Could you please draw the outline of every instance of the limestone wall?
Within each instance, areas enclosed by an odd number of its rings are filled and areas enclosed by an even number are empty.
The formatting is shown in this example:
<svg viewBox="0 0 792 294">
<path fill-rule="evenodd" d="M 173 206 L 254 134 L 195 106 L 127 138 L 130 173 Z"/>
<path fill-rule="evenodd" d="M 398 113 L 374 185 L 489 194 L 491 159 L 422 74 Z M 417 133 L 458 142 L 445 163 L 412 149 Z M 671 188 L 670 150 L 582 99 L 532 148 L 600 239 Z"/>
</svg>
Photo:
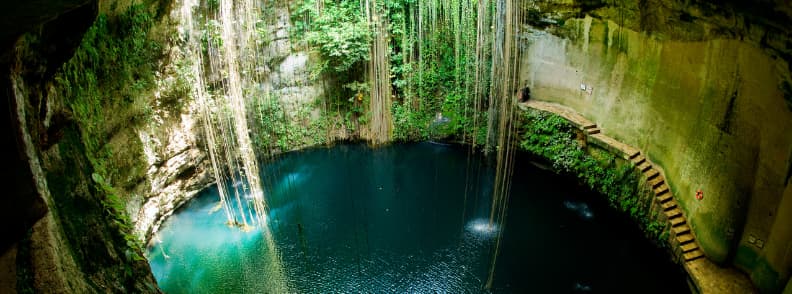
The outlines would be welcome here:
<svg viewBox="0 0 792 294">
<path fill-rule="evenodd" d="M 135 231 L 139 238 L 148 242 L 164 220 L 199 192 L 215 182 L 204 139 L 203 114 L 191 93 L 184 93 L 174 102 L 180 106 L 177 111 L 168 110 L 166 97 L 154 96 L 153 117 L 145 128 L 136 129 L 137 139 L 142 143 L 146 166 L 146 183 L 126 207 L 135 224 Z M 269 36 L 262 49 L 265 60 L 264 78 L 258 86 L 276 99 L 284 113 L 282 119 L 284 124 L 296 125 L 302 123 L 309 125 L 320 115 L 315 101 L 324 93 L 321 83 L 310 78 L 311 66 L 316 62 L 305 52 L 293 49 L 288 33 L 290 25 L 289 13 L 285 6 L 275 6 L 267 17 L 266 36 Z M 157 93 L 169 92 L 178 79 L 185 78 L 178 65 L 193 61 L 186 60 L 179 42 L 173 42 L 169 52 L 169 61 L 162 70 Z M 267 99 L 267 97 L 246 96 L 248 116 L 252 120 L 253 132 L 257 132 L 260 125 L 256 99 Z M 184 25 L 179 17 L 182 8 L 172 10 L 172 16 L 177 26 Z M 262 157 L 272 150 L 256 150 L 257 154 Z M 174 5 L 185 5 L 184 1 L 176 1 Z"/>
<path fill-rule="evenodd" d="M 669 40 L 624 28 L 611 21 L 587 18 L 568 20 L 552 34 L 543 29 L 522 35 L 521 83 L 531 88 L 532 99 L 557 102 L 573 108 L 594 121 L 606 132 L 619 140 L 644 150 L 652 160 L 662 166 L 675 196 L 685 211 L 702 248 L 711 260 L 724 264 L 733 263 L 748 272 L 762 290 L 781 290 L 788 279 L 792 262 L 792 193 L 788 184 L 792 146 L 792 112 L 786 103 L 779 85 L 789 74 L 787 63 L 752 43 L 728 39 L 685 41 Z M 698 201 L 694 196 L 697 189 L 704 190 L 704 200 Z"/>
</svg>

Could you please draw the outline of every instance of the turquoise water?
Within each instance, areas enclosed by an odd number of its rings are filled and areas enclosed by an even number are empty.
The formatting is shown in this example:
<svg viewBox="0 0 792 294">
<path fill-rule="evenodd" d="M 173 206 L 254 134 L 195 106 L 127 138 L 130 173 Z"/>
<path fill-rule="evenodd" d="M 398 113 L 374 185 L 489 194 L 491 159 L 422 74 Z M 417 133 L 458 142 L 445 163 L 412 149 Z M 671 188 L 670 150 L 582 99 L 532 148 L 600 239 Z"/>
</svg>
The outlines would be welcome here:
<svg viewBox="0 0 792 294">
<path fill-rule="evenodd" d="M 494 240 L 500 227 L 488 225 L 488 217 L 493 170 L 462 147 L 420 143 L 371 149 L 363 145 L 343 145 L 288 154 L 272 162 L 262 164 L 269 206 L 269 230 L 256 229 L 248 232 L 228 226 L 222 210 L 217 210 L 217 191 L 209 188 L 178 211 L 163 224 L 147 254 L 156 279 L 165 293 L 404 292 L 434 292 L 457 293 L 482 292 L 492 260 Z M 494 292 L 573 293 L 612 293 L 616 292 L 679 293 L 688 291 L 679 268 L 668 261 L 666 256 L 641 237 L 640 232 L 624 218 L 607 208 L 598 196 L 580 188 L 571 181 L 533 167 L 524 158 L 518 157 L 506 227 L 495 273 Z"/>
</svg>

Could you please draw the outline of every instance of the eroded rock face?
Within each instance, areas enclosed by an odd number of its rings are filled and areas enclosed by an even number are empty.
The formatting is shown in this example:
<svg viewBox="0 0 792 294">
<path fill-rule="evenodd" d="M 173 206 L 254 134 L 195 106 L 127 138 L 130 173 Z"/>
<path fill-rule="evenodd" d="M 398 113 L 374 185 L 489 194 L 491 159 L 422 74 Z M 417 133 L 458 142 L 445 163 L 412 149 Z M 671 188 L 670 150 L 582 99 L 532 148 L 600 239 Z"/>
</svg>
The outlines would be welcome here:
<svg viewBox="0 0 792 294">
<path fill-rule="evenodd" d="M 12 46 L 2 48 L 4 55 L 0 63 L 3 92 L 7 102 L 3 112 L 12 115 L 16 119 L 3 121 L 17 133 L 16 139 L 7 141 L 16 143 L 17 151 L 9 154 L 25 159 L 28 168 L 19 168 L 19 182 L 33 185 L 22 194 L 11 193 L 4 198 L 16 203 L 2 208 L 27 213 L 32 208 L 40 213 L 35 219 L 19 218 L 26 227 L 22 236 L 6 235 L 13 248 L 5 253 L 13 255 L 16 264 L 2 264 L 16 267 L 15 283 L 4 283 L 0 288 L 0 292 L 29 291 L 47 293 L 135 292 L 146 293 L 158 293 L 154 279 L 146 262 L 134 257 L 142 255 L 126 243 L 119 220 L 107 213 L 107 193 L 98 185 L 85 150 L 87 139 L 76 122 L 67 98 L 60 94 L 63 82 L 55 80 L 65 65 L 69 63 L 83 39 L 83 35 L 96 19 L 99 10 L 97 1 L 56 1 L 52 5 L 32 2 L 43 7 L 39 10 L 27 7 L 28 3 L 13 5 L 32 9 L 20 15 L 31 17 L 10 31 L 23 36 L 15 39 Z M 107 138 L 96 139 L 110 148 L 125 140 L 129 132 L 120 128 L 108 128 Z M 126 176 L 112 179 L 119 189 L 133 186 L 137 181 L 133 171 Z M 35 202 L 15 201 L 16 196 L 22 199 L 33 196 L 42 200 L 41 208 Z M 114 162 L 126 162 L 124 157 L 135 156 L 132 151 L 110 159 Z M 115 113 L 119 117 L 129 117 L 130 113 Z M 31 26 L 36 29 L 25 33 Z M 7 22 L 15 18 L 3 18 Z"/>
<path fill-rule="evenodd" d="M 137 130 L 138 138 L 143 145 L 146 165 L 146 181 L 134 190 L 133 196 L 128 203 L 127 210 L 133 219 L 137 236 L 146 243 L 150 242 L 164 220 L 203 189 L 214 184 L 214 176 L 204 140 L 203 115 L 194 98 L 188 94 L 179 96 L 177 103 L 182 106 L 178 110 L 168 109 L 164 97 L 155 97 L 154 117 L 145 129 Z M 262 49 L 265 54 L 262 68 L 257 69 L 263 78 L 258 86 L 264 93 L 269 93 L 270 97 L 250 97 L 247 109 L 250 118 L 258 123 L 259 115 L 255 99 L 273 99 L 283 111 L 282 123 L 305 128 L 319 118 L 320 110 L 314 103 L 323 93 L 322 83 L 311 78 L 311 70 L 315 61 L 308 53 L 294 50 L 288 34 L 290 23 L 287 7 L 276 6 L 269 16 L 266 29 L 271 40 L 260 40 L 266 44 Z M 170 50 L 170 62 L 162 72 L 158 93 L 166 93 L 178 79 L 180 59 L 184 58 L 180 52 L 185 49 L 174 45 Z M 257 150 L 257 154 L 262 157 L 271 152 L 281 152 L 290 150 Z M 220 77 L 208 76 L 209 81 L 217 81 Z M 259 131 L 253 126 L 252 132 Z M 295 144 L 297 148 L 305 145 Z"/>
<path fill-rule="evenodd" d="M 127 207 L 128 213 L 134 217 L 135 231 L 139 238 L 146 241 L 156 232 L 162 221 L 179 207 L 213 182 L 213 178 L 209 170 L 209 163 L 203 146 L 199 146 L 198 137 L 201 133 L 201 129 L 196 129 L 195 122 L 192 114 L 187 113 L 166 122 L 166 117 L 162 123 L 157 123 L 147 131 L 142 130 L 138 132 L 139 138 L 143 144 L 148 166 L 146 174 L 149 187 L 145 197 L 131 200 Z"/>
<path fill-rule="evenodd" d="M 323 92 L 321 85 L 310 80 L 310 62 L 308 53 L 304 52 L 295 52 L 286 56 L 275 71 L 271 75 L 269 81 L 265 82 L 265 87 L 269 87 L 273 94 L 277 95 L 286 112 L 295 114 L 299 111 L 301 107 L 310 106 Z"/>
</svg>

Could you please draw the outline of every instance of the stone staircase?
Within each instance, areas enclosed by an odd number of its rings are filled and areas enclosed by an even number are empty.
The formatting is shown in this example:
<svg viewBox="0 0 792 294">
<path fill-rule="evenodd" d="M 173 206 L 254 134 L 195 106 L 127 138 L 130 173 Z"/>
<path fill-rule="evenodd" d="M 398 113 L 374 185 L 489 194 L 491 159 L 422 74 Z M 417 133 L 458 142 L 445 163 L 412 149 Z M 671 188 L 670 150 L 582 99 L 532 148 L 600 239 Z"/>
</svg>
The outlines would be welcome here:
<svg viewBox="0 0 792 294">
<path fill-rule="evenodd" d="M 671 243 L 678 247 L 679 251 L 673 250 L 686 262 L 690 262 L 705 256 L 703 252 L 699 247 L 683 212 L 679 207 L 663 175 L 653 165 L 640 150 L 604 135 L 599 127 L 576 112 L 560 105 L 537 101 L 529 101 L 518 106 L 523 109 L 527 107 L 554 113 L 563 117 L 586 134 L 586 140 L 628 160 L 643 174 L 644 179 L 653 191 L 655 204 L 661 206 L 670 226 L 671 237 L 676 241 Z"/>
<path fill-rule="evenodd" d="M 653 167 L 651 162 L 639 151 L 629 155 L 629 159 L 643 175 L 648 184 L 653 190 L 655 197 L 655 201 L 660 204 L 670 224 L 673 236 L 677 242 L 682 253 L 682 256 L 685 261 L 691 261 L 704 256 L 703 252 L 700 250 L 688 224 L 683 212 L 678 206 L 662 174 Z"/>
</svg>

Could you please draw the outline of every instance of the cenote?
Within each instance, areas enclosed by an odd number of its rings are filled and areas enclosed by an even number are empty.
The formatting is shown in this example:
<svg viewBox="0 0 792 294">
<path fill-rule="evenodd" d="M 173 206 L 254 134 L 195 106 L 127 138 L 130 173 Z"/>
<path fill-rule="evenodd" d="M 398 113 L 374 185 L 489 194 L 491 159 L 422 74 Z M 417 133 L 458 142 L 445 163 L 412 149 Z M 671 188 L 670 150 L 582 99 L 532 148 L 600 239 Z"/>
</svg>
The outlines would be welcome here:
<svg viewBox="0 0 792 294">
<path fill-rule="evenodd" d="M 394 145 L 373 149 L 363 145 L 348 144 L 290 153 L 261 166 L 270 208 L 267 233 L 258 228 L 247 232 L 227 225 L 225 215 L 218 208 L 217 188 L 207 189 L 166 220 L 147 252 L 151 267 L 161 288 L 168 293 L 356 292 L 449 292 L 614 293 L 618 292 L 665 293 L 688 293 L 683 271 L 669 260 L 668 256 L 645 238 L 633 222 L 607 206 L 602 197 L 578 186 L 574 181 L 535 167 L 525 155 L 517 155 L 506 225 L 489 225 L 490 197 L 494 172 L 480 155 L 471 155 L 466 147 L 419 143 Z M 498 231 L 502 229 L 502 245 L 496 264 L 493 287 L 485 290 Z"/>
</svg>

